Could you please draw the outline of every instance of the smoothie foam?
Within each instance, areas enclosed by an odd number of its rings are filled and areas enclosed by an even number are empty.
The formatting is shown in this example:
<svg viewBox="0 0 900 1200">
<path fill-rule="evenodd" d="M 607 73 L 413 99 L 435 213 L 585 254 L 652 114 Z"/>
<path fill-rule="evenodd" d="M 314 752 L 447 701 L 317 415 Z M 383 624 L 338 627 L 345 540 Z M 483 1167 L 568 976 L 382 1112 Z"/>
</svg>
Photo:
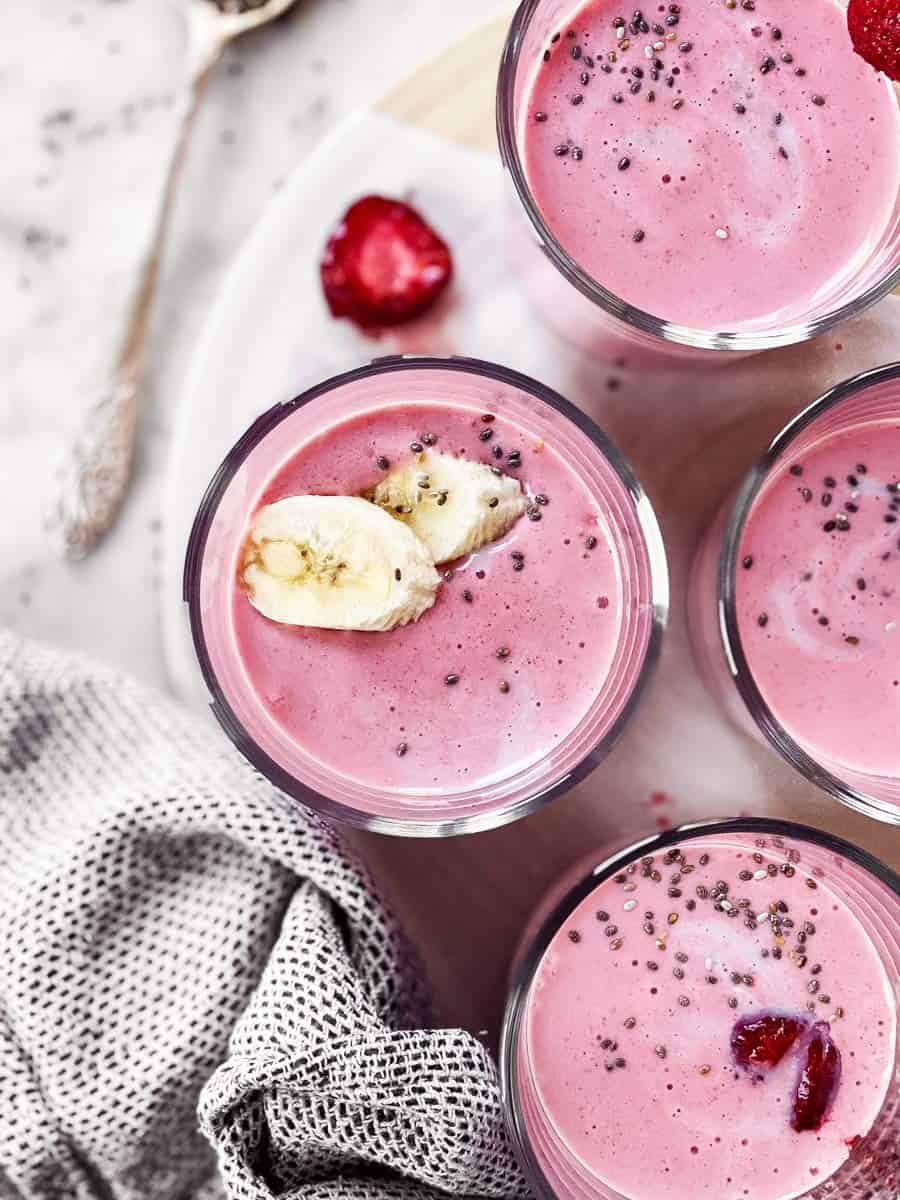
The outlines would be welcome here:
<svg viewBox="0 0 900 1200">
<path fill-rule="evenodd" d="M 691 838 L 682 851 L 643 859 L 596 887 L 563 923 L 537 966 L 527 1000 L 520 1071 L 526 1081 L 525 1122 L 534 1151 L 560 1196 L 619 1195 L 635 1200 L 775 1200 L 807 1193 L 837 1171 L 884 1111 L 896 1055 L 896 1001 L 882 955 L 857 913 L 870 913 L 856 879 L 835 856 L 739 833 Z M 790 1013 L 809 1030 L 825 1022 L 842 1058 L 842 1076 L 821 1129 L 798 1132 L 790 1124 L 804 1038 L 772 1069 L 743 1069 L 733 1058 L 731 1040 L 736 1021 L 755 1013 Z M 895 1150 L 897 1131 L 895 1104 L 881 1144 Z M 890 921 L 875 935 L 897 941 Z M 869 1183 L 885 1182 L 874 1167 Z"/>
<path fill-rule="evenodd" d="M 574 6 L 535 65 L 521 131 L 526 175 L 539 210 L 563 248 L 589 276 L 618 297 L 660 318 L 698 328 L 750 331 L 794 324 L 843 302 L 892 220 L 900 180 L 900 116 L 892 86 L 852 51 L 843 7 L 834 0 L 757 0 L 751 8 L 709 0 L 645 7 L 638 33 L 633 32 L 632 9 L 605 0 Z"/>
<path fill-rule="evenodd" d="M 479 787 L 531 765 L 567 735 L 585 715 L 609 671 L 621 624 L 622 592 L 617 561 L 597 501 L 551 446 L 537 449 L 525 430 L 502 419 L 484 425 L 479 412 L 431 403 L 381 409 L 332 426 L 324 435 L 297 450 L 266 488 L 259 506 L 296 494 L 361 494 L 382 476 L 375 463 L 383 455 L 394 465 L 412 457 L 410 449 L 425 433 L 436 449 L 495 463 L 491 447 L 521 450 L 523 466 L 517 472 L 532 494 L 548 497 L 539 522 L 522 517 L 508 536 L 455 564 L 442 584 L 435 606 L 415 624 L 381 634 L 303 629 L 269 622 L 254 610 L 238 586 L 232 595 L 235 637 L 249 680 L 269 715 L 318 760 L 335 764 L 355 779 L 399 789 Z M 598 539 L 592 551 L 585 547 L 590 536 Z M 448 686 L 445 679 L 458 674 L 458 683 Z M 519 570 L 513 551 L 524 556 Z M 490 429 L 490 443 L 479 440 Z"/>
<path fill-rule="evenodd" d="M 780 463 L 766 481 L 749 514 L 740 543 L 736 583 L 737 617 L 742 645 L 753 677 L 768 707 L 791 736 L 817 759 L 869 775 L 900 779 L 900 421 L 881 421 L 835 433 Z"/>
</svg>

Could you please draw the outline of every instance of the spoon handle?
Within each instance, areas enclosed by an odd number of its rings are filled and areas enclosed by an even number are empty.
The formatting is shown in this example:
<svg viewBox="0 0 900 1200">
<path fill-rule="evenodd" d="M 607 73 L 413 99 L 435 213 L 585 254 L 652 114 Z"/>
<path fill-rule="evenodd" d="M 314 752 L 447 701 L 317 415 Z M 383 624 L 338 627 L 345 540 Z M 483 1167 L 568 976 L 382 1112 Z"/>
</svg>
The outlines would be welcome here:
<svg viewBox="0 0 900 1200">
<path fill-rule="evenodd" d="M 157 216 L 154 234 L 129 306 L 123 335 L 110 377 L 103 390 L 89 402 L 82 423 L 59 468 L 54 497 L 46 525 L 68 559 L 84 559 L 113 525 L 124 499 L 131 474 L 146 347 L 155 290 L 177 190 L 195 118 L 213 68 L 227 40 L 211 21 L 191 20 L 191 65 L 190 88 L 173 151 Z"/>
</svg>

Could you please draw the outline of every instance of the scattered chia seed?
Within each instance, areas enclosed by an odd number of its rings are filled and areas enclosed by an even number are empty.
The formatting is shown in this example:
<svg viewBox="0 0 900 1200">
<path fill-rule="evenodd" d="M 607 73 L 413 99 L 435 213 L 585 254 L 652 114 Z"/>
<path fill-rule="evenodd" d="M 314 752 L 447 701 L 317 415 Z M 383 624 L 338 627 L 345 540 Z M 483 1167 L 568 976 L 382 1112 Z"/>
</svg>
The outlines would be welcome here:
<svg viewBox="0 0 900 1200">
<path fill-rule="evenodd" d="M 578 931 L 573 929 L 568 932 L 568 938 L 572 943 L 577 944 L 581 942 L 581 935 Z"/>
<path fill-rule="evenodd" d="M 444 681 L 445 685 L 450 686 L 456 685 L 459 681 L 460 676 L 458 674 L 450 673 L 445 676 Z"/>
<path fill-rule="evenodd" d="M 634 231 L 632 235 L 632 241 L 639 244 L 644 241 L 646 235 L 644 231 L 640 229 Z"/>
</svg>

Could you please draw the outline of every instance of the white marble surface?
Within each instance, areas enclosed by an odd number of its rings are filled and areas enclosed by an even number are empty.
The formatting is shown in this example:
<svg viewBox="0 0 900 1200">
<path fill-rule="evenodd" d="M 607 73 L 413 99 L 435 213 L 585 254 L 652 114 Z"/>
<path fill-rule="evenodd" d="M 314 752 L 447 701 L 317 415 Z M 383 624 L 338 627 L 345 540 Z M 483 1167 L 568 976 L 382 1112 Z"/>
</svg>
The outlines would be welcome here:
<svg viewBox="0 0 900 1200">
<path fill-rule="evenodd" d="M 4 24 L 15 32 L 0 39 L 0 89 L 2 93 L 0 181 L 0 623 L 22 633 L 92 653 L 161 688 L 167 684 L 160 641 L 159 585 L 164 479 L 173 421 L 194 345 L 230 262 L 273 194 L 296 164 L 352 109 L 366 105 L 480 19 L 494 6 L 474 0 L 301 0 L 294 15 L 230 48 L 214 79 L 196 130 L 158 296 L 135 481 L 122 519 L 104 547 L 84 565 L 59 563 L 41 528 L 53 465 L 85 395 L 109 362 L 116 329 L 141 255 L 183 93 L 185 41 L 179 0 L 3 0 Z"/>
</svg>

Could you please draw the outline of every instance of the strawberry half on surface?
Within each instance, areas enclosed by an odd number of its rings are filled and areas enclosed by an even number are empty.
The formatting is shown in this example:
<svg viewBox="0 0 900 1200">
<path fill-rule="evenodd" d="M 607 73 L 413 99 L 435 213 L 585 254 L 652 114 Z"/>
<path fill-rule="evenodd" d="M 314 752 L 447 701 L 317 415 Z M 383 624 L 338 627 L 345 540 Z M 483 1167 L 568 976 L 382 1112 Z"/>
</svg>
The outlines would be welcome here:
<svg viewBox="0 0 900 1200">
<path fill-rule="evenodd" d="M 347 317 L 367 332 L 401 324 L 421 315 L 433 305 L 452 277 L 453 265 L 449 247 L 415 209 L 404 202 L 371 194 L 360 199 L 349 208 L 329 237 L 320 265 L 322 287 L 331 313 L 336 318 Z"/>
<path fill-rule="evenodd" d="M 895 82 L 900 82 L 900 0 L 850 0 L 847 12 L 848 29 L 856 52 L 878 71 L 882 72 Z"/>
<path fill-rule="evenodd" d="M 770 1012 L 759 1012 L 742 1018 L 735 1024 L 731 1036 L 731 1048 L 734 1059 L 738 1066 L 747 1069 L 770 1069 L 778 1065 L 807 1027 L 807 1023 L 802 1017 Z"/>
<path fill-rule="evenodd" d="M 826 1022 L 821 1022 L 814 1025 L 803 1052 L 801 1068 L 793 1101 L 791 1125 L 797 1132 L 818 1131 L 824 1123 L 832 1104 L 840 1082 L 842 1069 L 841 1055 L 831 1035 L 830 1025 Z"/>
</svg>

